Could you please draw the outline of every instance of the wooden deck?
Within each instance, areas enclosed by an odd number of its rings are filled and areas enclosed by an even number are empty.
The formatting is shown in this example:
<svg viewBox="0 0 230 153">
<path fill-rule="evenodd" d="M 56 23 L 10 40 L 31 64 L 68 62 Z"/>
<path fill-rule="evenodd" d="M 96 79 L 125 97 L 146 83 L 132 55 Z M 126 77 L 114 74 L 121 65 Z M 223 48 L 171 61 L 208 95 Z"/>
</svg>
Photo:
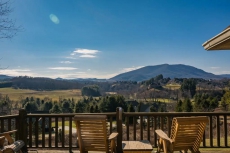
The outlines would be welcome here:
<svg viewBox="0 0 230 153">
<path fill-rule="evenodd" d="M 217 153 L 215 152 L 222 153 L 228 153 L 230 152 L 230 148 L 212 148 L 204 149 L 202 148 L 200 149 L 201 153 Z M 61 149 L 57 150 L 51 149 L 43 150 L 39 149 L 38 151 L 37 149 L 38 153 L 69 153 L 69 150 L 59 150 Z M 73 150 L 73 153 L 80 153 L 80 151 L 78 150 Z M 36 151 L 33 151 L 29 150 L 28 153 L 36 153 Z M 91 151 L 88 153 L 103 153 L 101 152 L 95 152 Z M 153 149 L 152 153 L 155 153 L 156 149 L 157 148 L 153 148 Z M 174 153 L 178 153 L 177 151 Z"/>
</svg>

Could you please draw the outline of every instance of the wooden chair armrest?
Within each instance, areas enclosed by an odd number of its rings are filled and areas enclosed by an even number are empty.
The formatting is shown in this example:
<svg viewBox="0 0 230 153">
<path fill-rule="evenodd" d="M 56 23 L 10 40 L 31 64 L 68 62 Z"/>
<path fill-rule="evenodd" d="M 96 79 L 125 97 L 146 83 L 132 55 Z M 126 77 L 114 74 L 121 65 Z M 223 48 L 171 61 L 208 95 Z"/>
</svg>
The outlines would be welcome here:
<svg viewBox="0 0 230 153">
<path fill-rule="evenodd" d="M 9 135 L 14 133 L 18 131 L 17 130 L 13 130 L 11 131 L 0 133 L 0 136 L 4 136 L 8 141 L 10 145 L 11 144 L 14 142 L 11 136 Z"/>
<path fill-rule="evenodd" d="M 118 135 L 118 133 L 116 132 L 112 133 L 111 133 L 109 137 L 109 140 L 115 139 Z"/>
<path fill-rule="evenodd" d="M 169 138 L 165 132 L 159 129 L 154 131 L 156 132 L 156 134 L 161 138 L 164 140 L 168 140 L 169 142 L 173 143 L 173 140 Z"/>
<path fill-rule="evenodd" d="M 0 133 L 0 137 L 1 136 L 5 134 L 12 134 L 18 131 L 16 130 L 10 130 L 12 131 L 8 131 L 6 132 Z"/>
<path fill-rule="evenodd" d="M 8 148 L 4 149 L 2 153 L 13 153 L 15 151 L 11 148 Z"/>
</svg>

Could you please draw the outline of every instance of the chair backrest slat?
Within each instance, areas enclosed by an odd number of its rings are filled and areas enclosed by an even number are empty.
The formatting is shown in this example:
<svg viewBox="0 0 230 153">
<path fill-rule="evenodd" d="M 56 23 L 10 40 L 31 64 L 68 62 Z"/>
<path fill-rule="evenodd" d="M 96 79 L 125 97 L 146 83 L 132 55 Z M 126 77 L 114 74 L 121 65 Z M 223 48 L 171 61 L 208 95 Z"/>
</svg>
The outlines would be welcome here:
<svg viewBox="0 0 230 153">
<path fill-rule="evenodd" d="M 77 131 L 77 133 L 79 141 L 80 150 L 81 152 L 90 151 L 103 151 L 107 152 L 109 151 L 108 138 L 107 122 L 107 118 L 106 115 L 78 115 L 80 116 L 75 116 L 74 119 L 76 123 Z"/>
<path fill-rule="evenodd" d="M 175 117 L 172 122 L 171 134 L 170 138 L 174 141 L 173 148 L 173 150 L 178 150 L 188 148 L 186 149 L 191 149 L 195 151 L 197 151 L 199 148 L 200 143 L 202 140 L 206 125 L 208 121 L 208 117 Z"/>
</svg>

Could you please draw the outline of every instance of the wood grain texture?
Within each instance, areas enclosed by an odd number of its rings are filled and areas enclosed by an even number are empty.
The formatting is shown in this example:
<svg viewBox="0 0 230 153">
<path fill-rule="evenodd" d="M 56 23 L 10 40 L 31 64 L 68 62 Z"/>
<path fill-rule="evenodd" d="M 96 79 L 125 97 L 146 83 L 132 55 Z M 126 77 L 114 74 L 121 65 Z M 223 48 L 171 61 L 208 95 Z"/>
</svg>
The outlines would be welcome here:
<svg viewBox="0 0 230 153">
<path fill-rule="evenodd" d="M 209 122 L 208 117 L 175 117 L 177 118 L 173 118 L 170 137 L 169 137 L 161 130 L 155 130 L 156 133 L 160 138 L 158 142 L 158 147 L 157 152 L 164 151 L 164 153 L 171 153 L 174 151 L 181 151 L 181 150 L 185 151 L 185 152 L 189 150 L 193 153 L 199 153 L 199 150 L 200 144 L 202 140 L 206 125 Z"/>
<path fill-rule="evenodd" d="M 122 145 L 123 151 L 125 153 L 132 153 L 130 152 L 134 153 L 136 152 L 141 153 L 148 153 L 152 151 L 153 149 L 149 141 L 147 140 L 142 140 L 140 141 L 122 141 Z"/>
<path fill-rule="evenodd" d="M 103 151 L 107 153 L 112 152 L 116 152 L 116 148 L 115 139 L 117 137 L 118 133 L 112 133 L 109 137 L 109 132 L 107 126 L 107 116 L 105 115 L 80 115 L 74 117 L 75 123 L 76 123 L 78 140 L 80 152 L 83 153 L 87 152 L 88 151 Z"/>
</svg>

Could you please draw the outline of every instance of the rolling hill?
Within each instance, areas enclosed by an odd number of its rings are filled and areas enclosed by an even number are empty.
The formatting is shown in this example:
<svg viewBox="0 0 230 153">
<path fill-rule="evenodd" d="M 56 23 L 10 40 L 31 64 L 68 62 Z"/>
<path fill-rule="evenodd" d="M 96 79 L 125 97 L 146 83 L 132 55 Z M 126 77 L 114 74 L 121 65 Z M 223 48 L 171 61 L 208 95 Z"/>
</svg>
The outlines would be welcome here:
<svg viewBox="0 0 230 153">
<path fill-rule="evenodd" d="M 135 70 L 120 74 L 114 77 L 109 79 L 109 80 L 114 81 L 129 81 L 127 80 L 134 81 L 140 81 L 147 80 L 160 74 L 161 74 L 165 77 L 163 78 L 170 77 L 171 79 L 174 78 L 194 78 L 213 79 L 219 79 L 223 77 L 221 76 L 210 73 L 204 71 L 195 67 L 181 64 L 171 65 L 167 64 L 163 64 L 161 65 L 149 66 L 143 67 L 139 69 Z"/>
<path fill-rule="evenodd" d="M 13 78 L 10 76 L 4 75 L 0 75 L 0 80 L 7 79 Z"/>
</svg>

